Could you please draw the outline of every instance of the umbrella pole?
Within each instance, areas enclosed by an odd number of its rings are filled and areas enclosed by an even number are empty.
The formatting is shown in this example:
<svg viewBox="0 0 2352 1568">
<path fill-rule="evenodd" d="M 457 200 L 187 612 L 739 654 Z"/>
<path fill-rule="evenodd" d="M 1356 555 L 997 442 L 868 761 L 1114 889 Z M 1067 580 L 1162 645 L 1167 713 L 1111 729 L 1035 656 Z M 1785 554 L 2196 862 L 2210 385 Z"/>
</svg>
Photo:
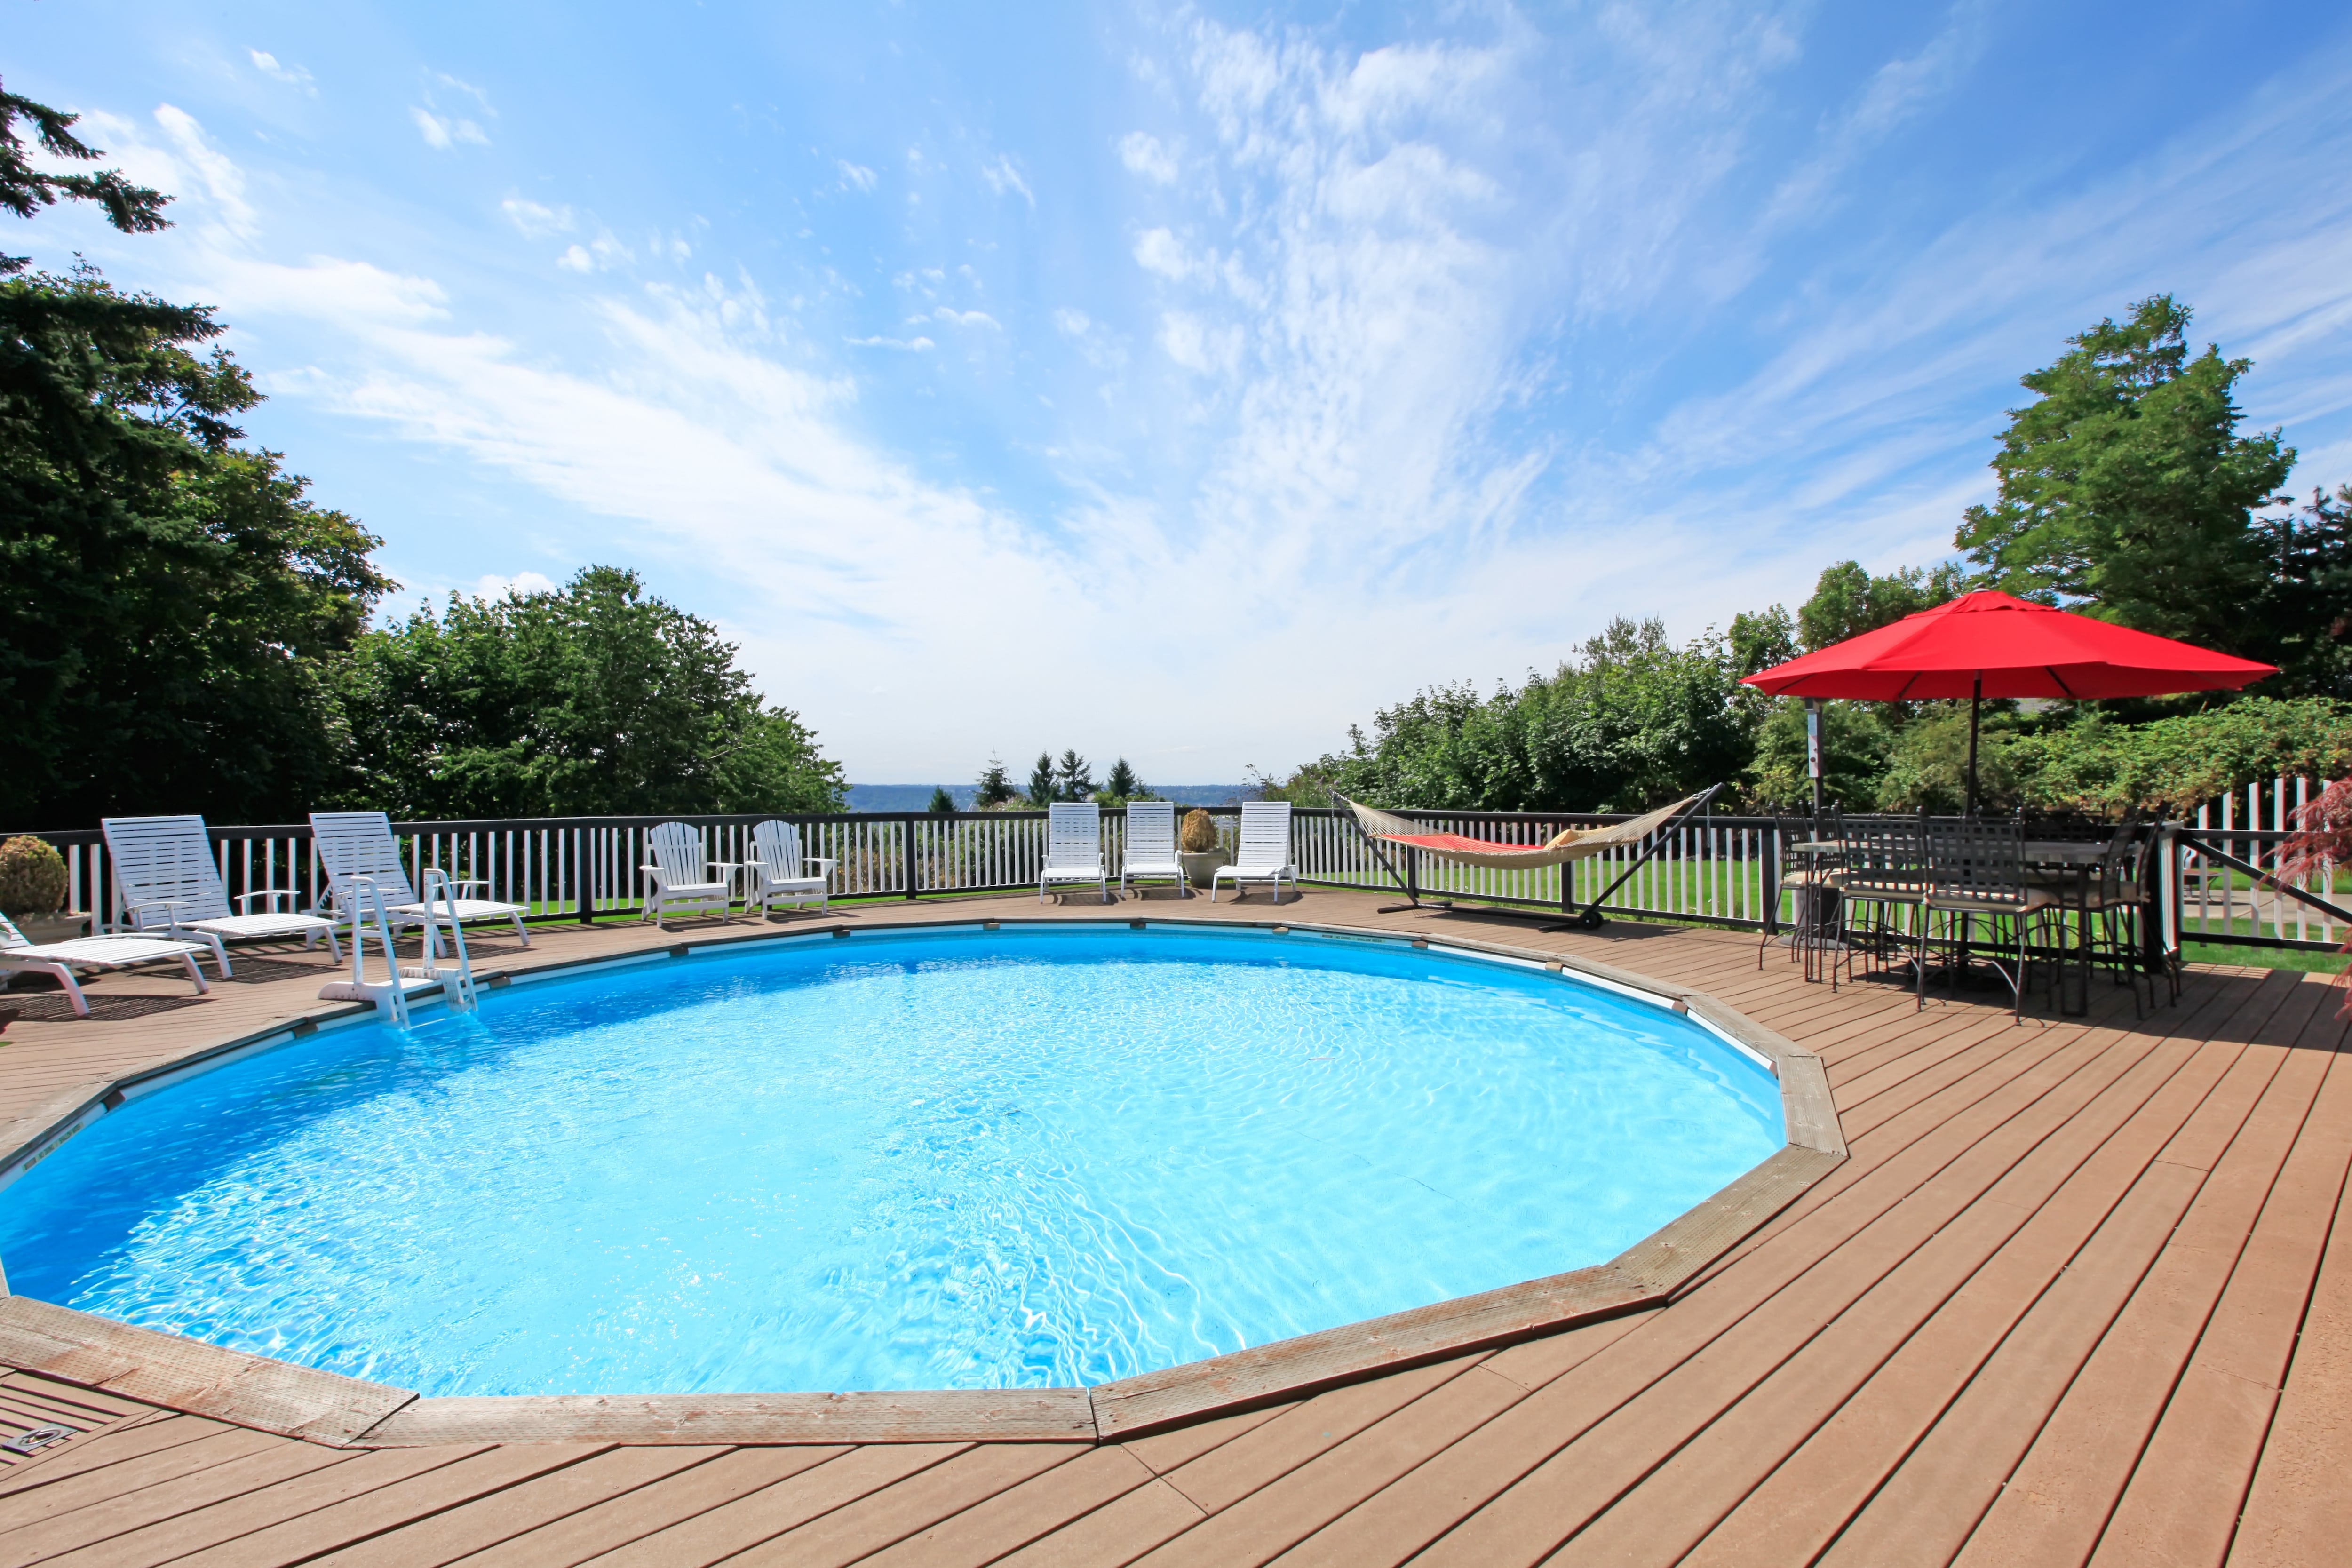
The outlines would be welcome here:
<svg viewBox="0 0 2352 1568">
<path fill-rule="evenodd" d="M 1971 699 L 1965 805 L 1965 815 L 1973 818 L 1977 813 L 1979 724 L 1982 683 L 1980 671 L 1975 679 Z"/>
</svg>

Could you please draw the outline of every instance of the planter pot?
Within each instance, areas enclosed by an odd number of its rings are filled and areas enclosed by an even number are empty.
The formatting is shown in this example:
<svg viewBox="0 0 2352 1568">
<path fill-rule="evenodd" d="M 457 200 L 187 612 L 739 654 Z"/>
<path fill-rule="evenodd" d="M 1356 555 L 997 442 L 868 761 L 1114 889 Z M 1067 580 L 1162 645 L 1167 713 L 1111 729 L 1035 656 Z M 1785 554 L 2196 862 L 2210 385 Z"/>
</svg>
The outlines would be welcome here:
<svg viewBox="0 0 2352 1568">
<path fill-rule="evenodd" d="M 89 934 L 90 916 L 86 912 L 67 911 L 43 916 L 20 917 L 14 921 L 28 942 L 37 945 L 77 939 Z"/>
<path fill-rule="evenodd" d="M 1231 863 L 1229 855 L 1221 849 L 1202 852 L 1180 851 L 1179 860 L 1184 868 L 1187 880 L 1194 889 L 1205 892 L 1211 889 L 1213 877 L 1215 870 Z"/>
</svg>

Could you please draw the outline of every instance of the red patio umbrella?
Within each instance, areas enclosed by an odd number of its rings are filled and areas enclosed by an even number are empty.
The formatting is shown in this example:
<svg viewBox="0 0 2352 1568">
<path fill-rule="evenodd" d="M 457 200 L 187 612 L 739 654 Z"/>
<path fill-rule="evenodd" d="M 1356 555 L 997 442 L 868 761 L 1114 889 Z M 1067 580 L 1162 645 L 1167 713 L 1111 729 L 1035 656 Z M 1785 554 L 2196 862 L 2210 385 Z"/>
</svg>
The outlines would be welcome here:
<svg viewBox="0 0 2352 1568">
<path fill-rule="evenodd" d="M 2075 699 L 2116 698 L 2234 689 L 2276 672 L 2277 668 L 1984 589 L 1744 679 L 1769 695 L 1873 700 L 1971 699 L 1967 806 L 1975 808 L 1978 706 L 1983 697 Z"/>
</svg>

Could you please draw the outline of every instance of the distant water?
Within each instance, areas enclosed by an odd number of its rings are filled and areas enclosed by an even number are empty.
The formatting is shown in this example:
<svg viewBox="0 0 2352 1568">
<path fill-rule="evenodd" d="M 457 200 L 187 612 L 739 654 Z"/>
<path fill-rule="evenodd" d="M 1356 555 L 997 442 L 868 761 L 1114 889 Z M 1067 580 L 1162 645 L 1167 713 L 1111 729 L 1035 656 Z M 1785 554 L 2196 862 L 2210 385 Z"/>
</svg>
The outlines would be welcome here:
<svg viewBox="0 0 2352 1568">
<path fill-rule="evenodd" d="M 848 809 L 854 813 L 923 811 L 928 808 L 936 785 L 930 784 L 862 784 L 848 787 Z M 1151 785 L 1154 794 L 1184 805 L 1216 805 L 1250 797 L 1247 786 L 1239 784 Z M 960 809 L 971 810 L 976 797 L 976 786 L 967 784 L 946 786 Z"/>
</svg>

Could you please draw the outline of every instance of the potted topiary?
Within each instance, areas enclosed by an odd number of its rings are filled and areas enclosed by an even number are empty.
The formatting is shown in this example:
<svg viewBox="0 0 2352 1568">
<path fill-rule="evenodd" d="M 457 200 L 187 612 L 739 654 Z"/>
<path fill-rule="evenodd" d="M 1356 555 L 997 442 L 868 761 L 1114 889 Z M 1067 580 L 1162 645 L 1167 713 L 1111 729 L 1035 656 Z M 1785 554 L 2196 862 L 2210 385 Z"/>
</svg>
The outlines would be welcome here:
<svg viewBox="0 0 2352 1568">
<path fill-rule="evenodd" d="M 85 912 L 60 913 L 69 887 L 67 868 L 57 848 L 38 837 L 25 834 L 0 843 L 0 908 L 32 943 L 54 942 L 87 934 L 89 917 Z"/>
<path fill-rule="evenodd" d="M 1205 809 L 1194 808 L 1184 816 L 1180 835 L 1180 858 L 1189 885 L 1203 890 L 1212 887 L 1214 871 L 1230 861 L 1222 848 L 1215 821 Z"/>
</svg>

